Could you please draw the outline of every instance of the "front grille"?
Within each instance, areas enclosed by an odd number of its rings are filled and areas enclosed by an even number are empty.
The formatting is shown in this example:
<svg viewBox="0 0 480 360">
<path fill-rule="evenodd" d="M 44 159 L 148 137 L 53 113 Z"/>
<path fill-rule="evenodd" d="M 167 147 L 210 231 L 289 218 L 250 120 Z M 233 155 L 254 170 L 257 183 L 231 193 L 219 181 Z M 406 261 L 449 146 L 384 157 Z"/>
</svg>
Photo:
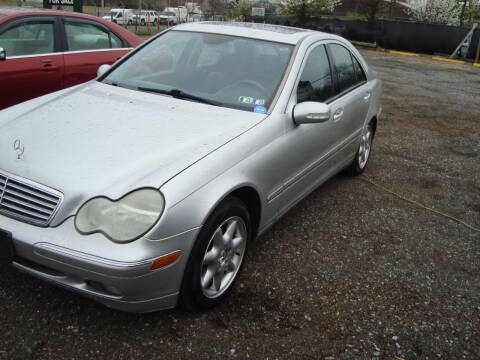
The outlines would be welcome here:
<svg viewBox="0 0 480 360">
<path fill-rule="evenodd" d="M 29 223 L 40 226 L 47 226 L 52 219 L 62 200 L 62 196 L 59 192 L 17 177 L 5 174 L 0 172 L 0 213 L 7 216 Z"/>
</svg>

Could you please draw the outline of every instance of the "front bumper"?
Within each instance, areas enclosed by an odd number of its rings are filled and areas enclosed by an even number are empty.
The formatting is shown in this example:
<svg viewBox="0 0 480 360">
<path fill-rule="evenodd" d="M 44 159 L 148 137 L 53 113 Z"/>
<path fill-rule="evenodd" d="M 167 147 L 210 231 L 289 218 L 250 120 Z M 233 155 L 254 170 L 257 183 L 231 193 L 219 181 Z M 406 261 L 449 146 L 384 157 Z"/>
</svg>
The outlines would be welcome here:
<svg viewBox="0 0 480 360">
<path fill-rule="evenodd" d="M 90 297 L 110 307 L 124 311 L 147 312 L 175 307 L 177 301 L 183 274 L 189 254 L 200 228 L 190 230 L 165 239 L 153 240 L 144 237 L 128 244 L 118 244 L 106 239 L 102 234 L 81 235 L 75 230 L 72 217 L 68 219 L 56 228 L 41 228 L 14 220 L 0 215 L 0 228 L 12 233 L 15 256 L 12 266 L 20 270 L 50 282 Z M 150 270 L 152 263 L 157 258 L 178 250 L 182 251 L 182 255 L 175 263 L 160 269 Z"/>
</svg>

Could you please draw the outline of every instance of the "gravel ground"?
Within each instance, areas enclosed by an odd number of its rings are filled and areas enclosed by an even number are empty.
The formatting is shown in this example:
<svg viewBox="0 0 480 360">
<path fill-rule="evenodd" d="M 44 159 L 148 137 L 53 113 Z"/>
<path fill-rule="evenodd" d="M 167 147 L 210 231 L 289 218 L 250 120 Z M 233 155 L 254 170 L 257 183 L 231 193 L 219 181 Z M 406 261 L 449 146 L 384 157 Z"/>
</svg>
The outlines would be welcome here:
<svg viewBox="0 0 480 360">
<path fill-rule="evenodd" d="M 314 192 L 285 216 L 251 246 L 246 265 L 232 294 L 219 308 L 198 315 L 178 310 L 149 314 L 131 314 L 112 311 L 90 300 L 9 269 L 0 277 L 0 359 L 100 358 L 104 359 L 251 358 L 372 359 L 437 359 L 480 358 L 480 234 L 464 226 L 393 196 L 367 182 L 367 178 L 407 197 L 480 227 L 480 70 L 470 66 L 435 62 L 427 58 L 414 58 L 364 50 L 366 59 L 380 74 L 384 81 L 383 116 L 379 123 L 371 162 L 364 176 L 352 179 L 339 175 Z"/>
</svg>

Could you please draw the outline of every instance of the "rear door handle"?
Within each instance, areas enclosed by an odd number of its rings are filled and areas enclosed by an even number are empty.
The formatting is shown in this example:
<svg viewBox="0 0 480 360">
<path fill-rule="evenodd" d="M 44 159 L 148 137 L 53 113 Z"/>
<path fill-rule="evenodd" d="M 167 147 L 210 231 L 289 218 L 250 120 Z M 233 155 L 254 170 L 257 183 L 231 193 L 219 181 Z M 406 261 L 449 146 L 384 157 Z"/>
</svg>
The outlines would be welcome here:
<svg viewBox="0 0 480 360">
<path fill-rule="evenodd" d="M 336 121 L 340 120 L 342 117 L 344 112 L 343 108 L 340 108 L 336 110 L 333 116 L 333 120 Z"/>
<path fill-rule="evenodd" d="M 363 98 L 365 102 L 368 102 L 371 96 L 371 94 L 372 93 L 369 92 L 365 93 L 365 94 Z"/>
</svg>

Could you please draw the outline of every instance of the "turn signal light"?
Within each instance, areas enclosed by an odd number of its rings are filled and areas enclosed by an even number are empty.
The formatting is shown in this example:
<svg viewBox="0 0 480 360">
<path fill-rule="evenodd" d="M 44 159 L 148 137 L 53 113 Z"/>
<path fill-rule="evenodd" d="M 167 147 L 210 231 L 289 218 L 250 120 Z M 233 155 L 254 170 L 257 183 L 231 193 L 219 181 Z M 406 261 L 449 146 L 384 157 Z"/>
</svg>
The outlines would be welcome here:
<svg viewBox="0 0 480 360">
<path fill-rule="evenodd" d="M 151 269 L 151 270 L 155 270 L 164 267 L 173 263 L 181 256 L 181 252 L 182 251 L 178 250 L 174 252 L 156 259 L 152 264 Z"/>
</svg>

